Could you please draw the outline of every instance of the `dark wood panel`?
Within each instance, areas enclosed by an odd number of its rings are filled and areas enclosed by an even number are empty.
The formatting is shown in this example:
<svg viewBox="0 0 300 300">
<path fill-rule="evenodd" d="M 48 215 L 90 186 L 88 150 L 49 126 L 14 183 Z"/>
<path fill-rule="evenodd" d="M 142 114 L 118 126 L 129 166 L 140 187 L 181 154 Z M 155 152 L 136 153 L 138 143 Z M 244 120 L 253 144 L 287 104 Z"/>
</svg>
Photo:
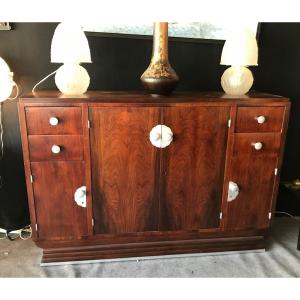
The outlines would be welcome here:
<svg viewBox="0 0 300 300">
<path fill-rule="evenodd" d="M 272 181 L 270 174 L 274 172 L 273 162 L 278 154 L 282 157 L 283 138 L 286 132 L 287 118 L 282 117 L 289 107 L 288 99 L 276 96 L 252 92 L 244 97 L 234 97 L 218 93 L 185 92 L 154 98 L 144 92 L 112 92 L 92 91 L 78 99 L 45 91 L 20 100 L 20 116 L 28 191 L 30 202 L 32 225 L 39 224 L 39 236 L 33 235 L 37 245 L 44 248 L 44 262 L 93 259 L 235 250 L 264 248 L 264 237 L 270 224 L 268 215 L 274 208 L 277 190 L 278 176 Z M 68 149 L 81 147 L 80 161 L 59 161 L 30 162 L 29 149 L 27 138 L 28 131 L 30 141 L 33 134 L 45 137 L 66 134 L 61 141 L 68 143 Z M 152 146 L 149 140 L 149 132 L 156 124 L 166 124 L 175 132 L 174 142 L 166 149 L 159 149 Z M 234 170 L 242 181 L 240 195 L 243 201 L 227 203 L 227 185 Z M 75 189 L 84 184 L 88 187 L 87 208 L 81 208 L 73 201 Z M 241 128 L 247 132 L 262 132 L 282 131 L 282 135 L 250 134 L 238 143 L 235 138 L 243 134 L 233 134 Z M 263 150 L 249 154 L 240 149 L 252 143 L 263 141 Z M 60 131 L 54 132 L 49 120 L 53 115 L 66 122 L 59 123 Z M 44 160 L 46 144 L 42 139 L 34 148 Z M 268 121 L 254 129 L 255 117 L 263 113 Z M 36 122 L 27 129 L 26 124 L 32 118 L 39 118 L 39 109 L 43 109 L 41 125 Z M 162 111 L 166 111 L 173 110 L 169 116 L 176 126 L 163 121 Z M 227 131 L 229 112 L 233 126 Z M 239 120 L 235 129 L 235 117 L 242 119 L 240 126 Z M 72 141 L 72 137 L 80 135 L 80 141 Z M 92 129 L 87 128 L 88 117 L 91 121 Z M 222 224 L 218 216 L 223 211 Z M 247 191 L 248 184 L 256 187 Z M 50 115 L 45 114 L 48 109 L 53 110 Z M 225 155 L 227 170 L 224 175 Z M 62 111 L 62 116 L 52 114 Z M 275 161 L 280 168 L 280 158 Z M 33 172 L 34 182 L 29 181 Z M 65 160 L 73 156 L 65 154 Z M 70 114 L 70 109 L 74 109 L 74 115 Z M 95 224 L 93 233 L 92 216 Z M 223 188 L 223 202 L 221 206 L 222 190 Z M 226 184 L 222 187 L 223 176 Z M 236 115 L 236 105 L 240 111 Z M 91 194 L 91 184 L 95 188 Z M 75 213 L 71 205 L 76 205 Z M 229 145 L 226 152 L 226 139 Z M 34 199 L 33 192 L 39 197 Z M 245 165 L 249 170 L 242 169 Z M 271 185 L 267 186 L 268 179 Z"/>
<path fill-rule="evenodd" d="M 148 256 L 167 255 L 173 255 L 193 253 L 201 253 L 227 251 L 238 251 L 256 249 L 264 249 L 266 246 L 266 241 L 264 236 L 253 236 L 249 237 L 226 237 L 222 238 L 200 239 L 191 240 L 169 241 L 123 244 L 118 244 L 104 245 L 94 244 L 94 246 L 87 246 L 62 248 L 50 248 L 44 249 L 42 261 L 44 263 L 67 261 L 105 259 Z"/>
<path fill-rule="evenodd" d="M 239 107 L 237 111 L 236 132 L 280 132 L 282 129 L 285 107 Z M 265 119 L 264 123 L 259 124 L 256 118 L 264 115 Z"/>
<path fill-rule="evenodd" d="M 161 215 L 160 222 L 160 230 L 177 230 L 186 229 L 193 230 L 201 228 L 215 228 L 219 227 L 220 220 L 223 180 L 228 126 L 229 114 L 230 110 L 229 107 L 197 107 L 193 108 L 189 107 L 171 107 L 164 109 L 164 124 L 170 127 L 174 135 L 174 139 L 170 146 L 163 149 L 164 161 L 163 171 L 165 176 L 164 182 L 162 187 L 164 190 L 160 206 Z"/>
<path fill-rule="evenodd" d="M 91 107 L 90 116 L 92 127 L 90 131 L 92 168 L 94 227 L 95 233 L 118 233 L 135 232 L 158 229 L 158 198 L 157 179 L 159 164 L 158 150 L 149 142 L 149 133 L 152 128 L 159 123 L 159 110 L 155 108 L 138 108 L 134 107 L 128 108 L 121 107 L 109 108 L 99 108 Z"/>
<path fill-rule="evenodd" d="M 44 248 L 77 247 L 99 245 L 105 245 L 109 248 L 111 244 L 118 245 L 121 247 L 121 245 L 125 244 L 129 245 L 133 243 L 172 241 L 200 239 L 212 239 L 230 237 L 241 237 L 262 236 L 266 236 L 268 233 L 268 229 L 256 229 L 233 231 L 225 231 L 212 229 L 210 230 L 200 230 L 170 231 L 151 231 L 117 234 L 103 234 L 91 236 L 85 240 L 62 240 L 54 241 L 40 240 L 36 241 L 38 246 Z"/>
<path fill-rule="evenodd" d="M 86 186 L 88 191 L 92 191 L 91 167 L 91 157 L 90 148 L 89 129 L 88 122 L 89 118 L 88 113 L 88 105 L 87 103 L 82 106 L 82 115 L 83 131 L 84 147 L 84 151 L 85 173 L 85 178 Z M 92 193 L 90 192 L 86 194 L 87 208 L 88 226 L 89 236 L 93 236 L 93 218 L 92 197 Z"/>
<path fill-rule="evenodd" d="M 81 134 L 82 130 L 81 107 L 27 107 L 26 110 L 27 130 L 29 135 L 38 134 L 54 135 L 63 134 Z M 54 117 L 58 119 L 58 124 L 54 126 L 49 123 L 50 117 Z"/>
<path fill-rule="evenodd" d="M 37 232 L 35 228 L 36 220 L 35 208 L 33 191 L 32 186 L 30 175 L 31 175 L 31 167 L 30 162 L 29 149 L 27 131 L 25 108 L 23 103 L 18 103 L 18 107 L 20 126 L 22 145 L 24 164 L 27 192 L 29 209 L 30 211 L 30 220 L 32 228 L 32 237 L 35 241 L 37 238 Z"/>
<path fill-rule="evenodd" d="M 286 138 L 287 136 L 289 118 L 291 105 L 290 103 L 287 103 L 285 107 L 284 117 L 282 133 L 281 138 L 280 152 L 277 164 L 278 171 L 278 175 L 276 176 L 274 189 L 273 192 L 272 202 L 271 209 L 272 213 L 271 222 L 274 220 L 274 216 L 275 216 L 274 212 L 276 208 L 277 198 L 279 185 L 281 172 L 284 154 Z"/>
<path fill-rule="evenodd" d="M 30 157 L 31 161 L 61 160 L 83 160 L 83 139 L 81 135 L 70 135 L 66 136 L 60 135 L 43 135 L 45 136 L 37 135 L 28 136 Z M 53 153 L 51 147 L 55 145 L 59 146 L 61 150 L 59 153 Z"/>
<path fill-rule="evenodd" d="M 87 236 L 87 218 L 86 209 L 77 205 L 74 199 L 74 192 L 80 187 L 85 185 L 85 177 L 84 173 L 85 167 L 83 162 L 34 162 L 30 164 L 34 181 L 33 179 L 34 200 L 38 227 L 38 237 L 41 239 L 79 239 Z"/>
<path fill-rule="evenodd" d="M 235 230 L 255 228 L 265 228 L 269 226 L 269 214 L 271 211 L 271 202 L 273 194 L 273 190 L 276 177 L 274 173 L 277 166 L 280 149 L 281 136 L 280 133 L 236 133 L 234 139 L 234 143 L 233 156 L 231 162 L 229 180 L 235 182 L 239 187 L 240 191 L 238 197 L 231 202 L 228 202 L 228 209 L 226 218 L 227 222 L 226 228 L 230 230 Z M 252 144 L 254 142 L 261 142 L 263 146 L 262 150 L 255 150 Z"/>
<path fill-rule="evenodd" d="M 242 105 L 250 103 L 250 104 L 259 103 L 259 105 L 284 102 L 288 102 L 288 99 L 280 96 L 257 92 L 250 92 L 246 95 L 240 96 L 236 96 L 228 95 L 222 92 L 211 92 L 213 91 L 204 92 L 194 91 L 174 92 L 169 96 L 163 96 L 153 97 L 148 93 L 144 91 L 89 91 L 85 94 L 79 97 L 74 98 L 74 97 L 61 94 L 59 91 L 39 91 L 33 94 L 29 94 L 22 97 L 21 101 L 28 103 L 38 103 L 43 104 L 52 102 L 59 103 L 70 103 L 71 105 L 75 103 L 93 102 L 93 104 L 97 102 L 106 103 L 135 103 L 133 104 L 142 103 L 172 103 L 174 104 L 182 102 L 184 103 L 188 102 L 192 103 L 197 102 L 203 103 L 208 101 L 212 103 L 215 102 L 222 102 L 230 104 L 234 102 Z"/>
</svg>

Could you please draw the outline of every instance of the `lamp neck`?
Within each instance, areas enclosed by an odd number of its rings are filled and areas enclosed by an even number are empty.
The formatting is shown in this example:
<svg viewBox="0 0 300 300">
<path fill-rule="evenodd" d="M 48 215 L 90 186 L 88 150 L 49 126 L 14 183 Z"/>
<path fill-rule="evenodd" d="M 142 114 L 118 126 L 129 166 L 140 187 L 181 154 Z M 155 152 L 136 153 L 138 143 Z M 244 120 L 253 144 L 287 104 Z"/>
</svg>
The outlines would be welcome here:
<svg viewBox="0 0 300 300">
<path fill-rule="evenodd" d="M 63 65 L 69 66 L 73 66 L 76 65 L 74 66 L 80 65 L 80 62 L 64 62 Z"/>
</svg>

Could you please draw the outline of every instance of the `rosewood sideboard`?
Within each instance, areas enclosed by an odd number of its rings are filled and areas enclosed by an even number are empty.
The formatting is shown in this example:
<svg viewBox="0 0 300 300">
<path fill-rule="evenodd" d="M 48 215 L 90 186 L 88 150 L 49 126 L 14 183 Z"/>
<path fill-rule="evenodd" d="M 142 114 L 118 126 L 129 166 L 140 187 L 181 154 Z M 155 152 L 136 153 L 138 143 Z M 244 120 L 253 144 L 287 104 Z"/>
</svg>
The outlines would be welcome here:
<svg viewBox="0 0 300 300">
<path fill-rule="evenodd" d="M 258 92 L 239 97 L 215 93 L 186 92 L 154 98 L 142 92 L 112 92 L 92 91 L 80 97 L 67 97 L 53 91 L 44 91 L 23 97 L 19 104 L 19 114 L 29 203 L 34 241 L 43 251 L 42 263 L 152 256 L 261 249 L 266 249 L 266 239 L 274 212 L 290 106 L 289 99 Z"/>
</svg>

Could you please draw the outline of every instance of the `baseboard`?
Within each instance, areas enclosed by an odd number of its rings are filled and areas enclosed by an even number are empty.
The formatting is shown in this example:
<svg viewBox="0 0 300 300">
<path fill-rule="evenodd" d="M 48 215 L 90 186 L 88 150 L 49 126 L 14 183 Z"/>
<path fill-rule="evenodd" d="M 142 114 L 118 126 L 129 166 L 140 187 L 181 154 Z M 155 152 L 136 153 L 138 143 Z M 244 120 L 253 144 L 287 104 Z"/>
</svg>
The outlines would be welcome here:
<svg viewBox="0 0 300 300">
<path fill-rule="evenodd" d="M 50 266 L 69 265 L 88 264 L 93 263 L 91 264 L 98 263 L 107 263 L 122 262 L 135 261 L 139 262 L 145 260 L 166 259 L 179 258 L 177 259 L 184 258 L 194 257 L 217 256 L 232 255 L 236 254 L 259 253 L 263 253 L 267 250 L 265 249 L 257 249 L 253 250 L 230 251 L 222 252 L 212 252 L 202 253 L 188 254 L 166 255 L 149 256 L 133 257 L 124 258 L 104 259 L 87 260 L 79 261 L 54 262 L 44 263 L 40 263 L 40 266 L 45 267 Z"/>
<path fill-rule="evenodd" d="M 167 241 L 150 242 L 121 244 L 101 245 L 97 244 L 85 246 L 84 245 L 78 246 L 60 247 L 43 249 L 42 266 L 50 263 L 69 262 L 74 263 L 78 261 L 83 261 L 88 262 L 96 260 L 97 261 L 111 261 L 114 259 L 140 259 L 146 257 L 152 257 L 156 256 L 160 257 L 174 255 L 197 255 L 205 253 L 210 255 L 213 253 L 224 252 L 258 250 L 265 249 L 265 240 L 264 236 L 250 236 L 246 237 L 230 237 L 220 238 Z"/>
</svg>

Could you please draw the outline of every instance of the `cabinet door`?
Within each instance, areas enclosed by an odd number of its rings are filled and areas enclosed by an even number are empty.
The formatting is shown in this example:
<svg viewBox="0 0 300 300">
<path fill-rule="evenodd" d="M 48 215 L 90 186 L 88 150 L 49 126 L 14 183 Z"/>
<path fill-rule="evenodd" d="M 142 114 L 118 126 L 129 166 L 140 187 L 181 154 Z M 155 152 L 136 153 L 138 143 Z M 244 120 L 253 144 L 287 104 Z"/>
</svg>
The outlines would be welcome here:
<svg viewBox="0 0 300 300">
<path fill-rule="evenodd" d="M 153 127 L 159 123 L 159 108 L 149 107 L 91 107 L 89 113 L 92 127 L 90 131 L 92 170 L 93 202 L 94 230 L 95 234 L 109 233 L 114 234 L 149 231 L 158 229 L 158 186 L 156 177 L 159 173 L 159 163 L 158 150 L 149 142 L 149 133 Z"/>
<path fill-rule="evenodd" d="M 70 162 L 53 161 L 49 162 L 35 162 L 31 163 L 31 169 L 33 177 L 33 184 L 34 198 L 38 230 L 38 237 L 41 239 L 74 239 L 81 238 L 88 235 L 87 230 L 87 219 L 86 208 L 78 206 L 74 199 L 74 192 L 80 187 L 85 185 L 85 180 L 84 175 L 85 171 L 83 162 Z"/>
<path fill-rule="evenodd" d="M 162 195 L 160 207 L 161 212 L 160 225 L 160 230 L 193 230 L 215 228 L 219 227 L 220 221 L 221 203 L 226 150 L 227 141 L 228 123 L 230 107 L 204 106 L 187 106 L 185 107 L 168 107 L 164 109 L 164 124 L 171 128 L 173 132 L 174 138 L 171 144 L 167 148 L 163 149 L 163 174 Z"/>
<path fill-rule="evenodd" d="M 229 180 L 237 184 L 239 188 L 239 193 L 236 198 L 228 203 L 226 220 L 227 228 L 231 230 L 265 228 L 269 226 L 269 214 L 271 210 L 271 205 L 276 175 L 275 174 L 275 169 L 277 166 L 280 147 L 281 133 L 236 133 L 234 137 L 233 155 L 231 160 L 229 174 Z M 255 149 L 255 143 L 261 143 L 261 149 Z"/>
</svg>

